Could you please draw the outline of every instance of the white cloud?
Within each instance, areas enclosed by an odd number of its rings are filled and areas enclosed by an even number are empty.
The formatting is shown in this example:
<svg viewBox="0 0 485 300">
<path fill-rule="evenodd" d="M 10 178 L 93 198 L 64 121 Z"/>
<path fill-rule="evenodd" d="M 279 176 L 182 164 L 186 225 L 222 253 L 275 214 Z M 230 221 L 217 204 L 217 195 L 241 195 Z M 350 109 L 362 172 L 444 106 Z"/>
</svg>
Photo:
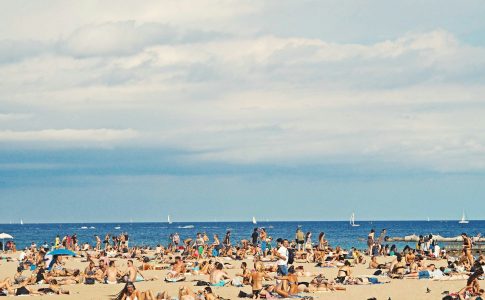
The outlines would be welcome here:
<svg viewBox="0 0 485 300">
<path fill-rule="evenodd" d="M 466 44 L 451 32 L 441 29 L 408 33 L 372 43 L 344 42 L 298 36 L 252 33 L 240 29 L 230 18 L 258 11 L 262 7 L 238 3 L 234 9 L 224 2 L 214 10 L 199 12 L 183 1 L 167 3 L 168 12 L 138 8 L 130 13 L 123 6 L 113 15 L 97 12 L 92 16 L 74 20 L 67 30 L 59 29 L 57 38 L 48 33 L 39 39 L 51 44 L 49 50 L 26 52 L 8 64 L 0 65 L 0 103 L 9 111 L 35 115 L 29 123 L 18 119 L 14 125 L 0 123 L 0 141 L 13 144 L 33 140 L 37 146 L 68 143 L 77 144 L 125 145 L 135 139 L 138 147 L 166 147 L 200 151 L 186 159 L 249 163 L 301 164 L 331 162 L 405 165 L 444 171 L 485 169 L 485 141 L 480 133 L 485 130 L 484 114 L 485 48 Z M 89 128 L 134 128 L 125 130 L 102 129 L 54 130 L 44 128 L 85 128 L 89 124 Z M 189 14 L 175 14 L 176 7 Z M 4 114 L 3 120 L 13 119 Z"/>
<path fill-rule="evenodd" d="M 48 129 L 33 131 L 16 131 L 6 130 L 0 131 L 0 142 L 109 142 L 126 140 L 135 138 L 139 135 L 135 130 L 129 129 L 118 130 L 112 129 L 106 129 Z"/>
</svg>

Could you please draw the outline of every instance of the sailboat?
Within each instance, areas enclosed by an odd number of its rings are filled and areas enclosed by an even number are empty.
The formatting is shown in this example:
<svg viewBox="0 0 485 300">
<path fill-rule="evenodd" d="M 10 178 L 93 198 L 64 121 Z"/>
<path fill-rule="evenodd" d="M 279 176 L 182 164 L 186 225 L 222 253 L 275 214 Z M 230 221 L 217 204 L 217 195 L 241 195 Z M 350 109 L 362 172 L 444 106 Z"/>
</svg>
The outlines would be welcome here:
<svg viewBox="0 0 485 300">
<path fill-rule="evenodd" d="M 361 226 L 359 224 L 355 224 L 355 213 L 352 213 L 350 220 L 350 225 L 353 227 L 357 227 Z"/>
<path fill-rule="evenodd" d="M 427 221 L 430 222 L 430 218 L 428 217 L 427 216 Z"/>
<path fill-rule="evenodd" d="M 253 216 L 252 221 L 253 224 L 257 224 L 256 218 Z"/>
<path fill-rule="evenodd" d="M 24 225 L 23 219 L 20 219 L 20 225 Z"/>
<path fill-rule="evenodd" d="M 470 221 L 466 220 L 466 216 L 464 211 L 463 209 L 462 217 L 460 221 L 458 222 L 461 224 L 468 224 L 469 222 Z"/>
<path fill-rule="evenodd" d="M 167 220 L 168 224 L 172 224 L 172 222 L 170 218 L 170 215 L 168 215 Z"/>
</svg>

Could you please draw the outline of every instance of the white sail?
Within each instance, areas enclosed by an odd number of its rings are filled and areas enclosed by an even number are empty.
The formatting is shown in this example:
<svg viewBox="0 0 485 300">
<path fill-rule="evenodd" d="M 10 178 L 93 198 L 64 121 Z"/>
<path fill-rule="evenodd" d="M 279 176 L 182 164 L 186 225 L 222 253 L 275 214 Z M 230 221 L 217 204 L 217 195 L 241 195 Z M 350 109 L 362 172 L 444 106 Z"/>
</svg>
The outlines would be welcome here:
<svg viewBox="0 0 485 300">
<path fill-rule="evenodd" d="M 350 220 L 350 224 L 352 227 L 356 227 L 360 226 L 359 224 L 355 224 L 355 213 L 352 213 Z"/>
<path fill-rule="evenodd" d="M 463 209 L 462 217 L 460 221 L 458 222 L 461 224 L 467 224 L 470 222 L 467 220 L 466 219 L 465 211 Z"/>
<path fill-rule="evenodd" d="M 23 219 L 20 219 L 20 225 L 23 225 L 24 224 Z"/>
<path fill-rule="evenodd" d="M 172 222 L 170 218 L 170 215 L 168 215 L 167 220 L 168 224 L 172 224 Z"/>
<path fill-rule="evenodd" d="M 253 224 L 257 224 L 256 218 L 253 216 L 252 221 Z"/>
</svg>

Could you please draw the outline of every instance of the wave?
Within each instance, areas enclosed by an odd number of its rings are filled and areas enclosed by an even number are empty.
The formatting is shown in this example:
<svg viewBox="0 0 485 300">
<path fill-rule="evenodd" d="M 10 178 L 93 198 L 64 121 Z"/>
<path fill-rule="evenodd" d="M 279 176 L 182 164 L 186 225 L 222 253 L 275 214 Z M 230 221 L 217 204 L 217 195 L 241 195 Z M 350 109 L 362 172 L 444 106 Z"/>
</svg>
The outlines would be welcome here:
<svg viewBox="0 0 485 300">
<path fill-rule="evenodd" d="M 194 228 L 194 225 L 187 225 L 185 226 L 179 226 L 176 228 L 183 229 L 189 229 Z"/>
<path fill-rule="evenodd" d="M 86 226 L 82 226 L 81 229 L 88 229 L 88 227 Z"/>
</svg>

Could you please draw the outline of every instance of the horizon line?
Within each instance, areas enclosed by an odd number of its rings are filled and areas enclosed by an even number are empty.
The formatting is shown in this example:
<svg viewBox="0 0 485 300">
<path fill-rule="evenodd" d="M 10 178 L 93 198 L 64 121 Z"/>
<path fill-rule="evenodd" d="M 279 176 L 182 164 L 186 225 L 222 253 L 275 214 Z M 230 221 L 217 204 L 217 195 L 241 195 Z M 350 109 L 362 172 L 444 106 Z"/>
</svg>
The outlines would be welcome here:
<svg viewBox="0 0 485 300">
<path fill-rule="evenodd" d="M 97 221 L 83 222 L 33 222 L 31 223 L 27 222 L 23 222 L 23 226 L 24 225 L 51 224 L 131 224 L 154 223 L 166 224 L 168 225 L 188 223 L 218 223 L 222 222 L 227 223 L 250 223 L 253 221 L 241 220 L 215 220 L 207 221 L 195 220 L 190 221 L 174 221 L 170 224 L 166 221 L 125 221 L 119 222 L 115 221 L 101 222 Z M 453 221 L 459 222 L 459 219 L 429 219 L 431 220 L 421 219 L 378 219 L 374 220 L 361 220 L 355 223 L 364 222 L 438 222 L 448 222 Z M 258 221 L 257 226 L 260 223 L 283 222 L 349 222 L 349 220 L 264 220 Z M 0 225 L 22 225 L 20 222 L 16 222 L 14 223 L 0 223 Z M 480 219 L 472 220 L 470 218 L 469 222 L 478 222 L 485 221 Z"/>
</svg>

